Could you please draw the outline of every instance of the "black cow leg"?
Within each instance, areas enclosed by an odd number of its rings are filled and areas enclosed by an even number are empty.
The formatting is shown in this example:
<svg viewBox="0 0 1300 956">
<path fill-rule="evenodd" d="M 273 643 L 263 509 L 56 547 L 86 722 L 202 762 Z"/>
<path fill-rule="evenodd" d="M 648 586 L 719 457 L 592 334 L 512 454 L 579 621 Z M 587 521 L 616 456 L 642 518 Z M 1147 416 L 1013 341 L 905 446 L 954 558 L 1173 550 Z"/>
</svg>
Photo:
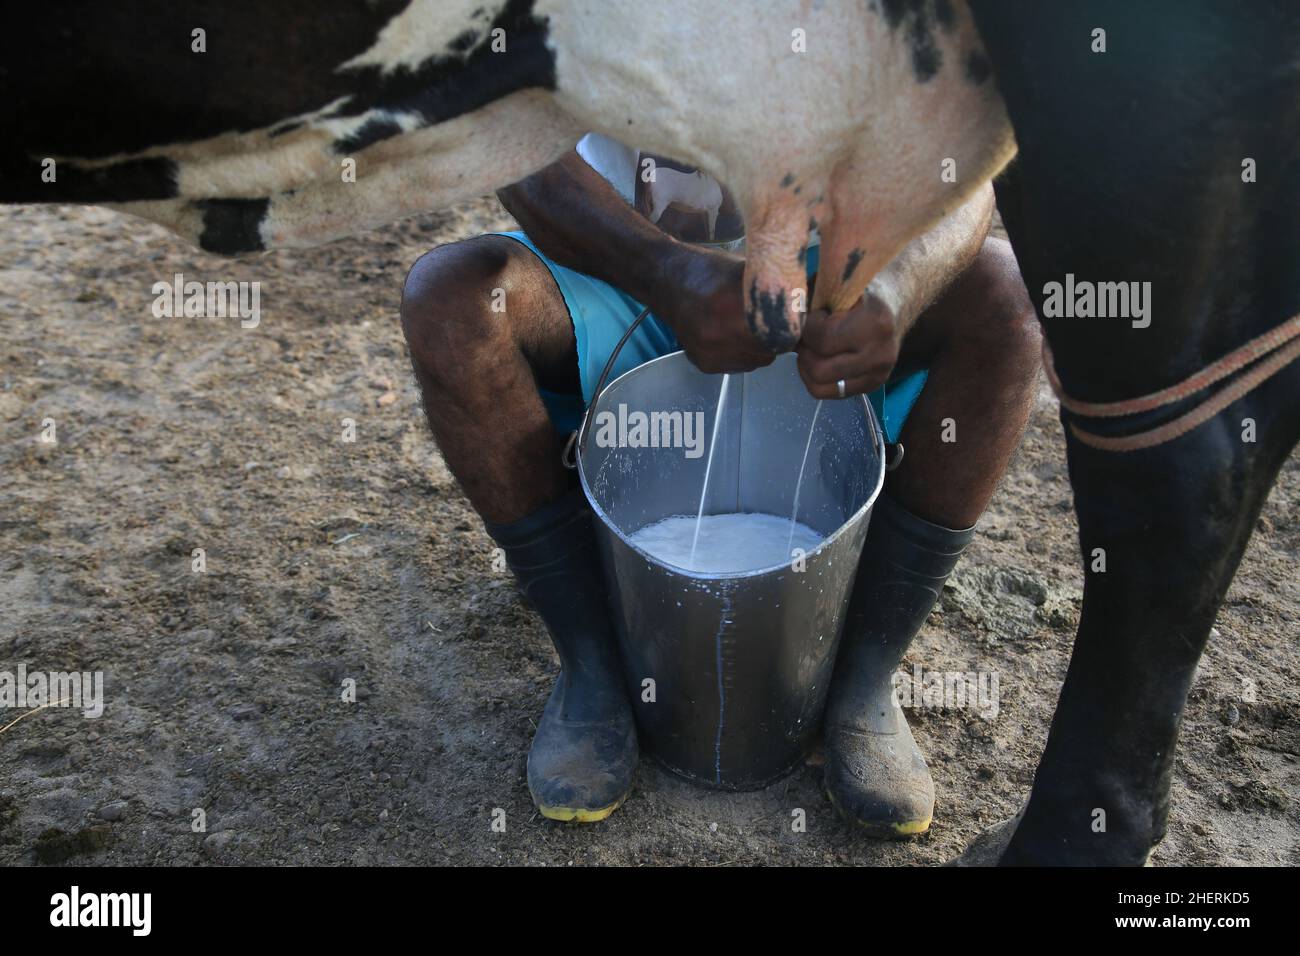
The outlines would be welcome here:
<svg viewBox="0 0 1300 956">
<path fill-rule="evenodd" d="M 1068 454 L 1086 572 L 1085 606 L 1067 676 L 1027 807 L 1001 859 L 1002 864 L 1091 865 L 1140 865 L 1166 831 L 1170 779 L 1181 716 L 1195 669 L 1216 615 L 1277 472 L 1297 438 L 1296 368 L 1194 432 L 1160 448 L 1130 453 L 1100 452 L 1070 438 Z M 1257 419 L 1258 441 L 1242 441 L 1242 418 Z"/>
<path fill-rule="evenodd" d="M 1214 0 L 1096 0 L 1080 4 L 972 0 L 972 10 L 1015 130 L 1021 154 L 997 184 L 999 206 L 1068 393 L 1082 401 L 1114 403 L 1171 386 L 1300 311 L 1300 175 L 1300 74 L 1280 69 L 1300 48 L 1300 18 L 1290 4 L 1255 4 L 1251 16 L 1224 18 Z M 1272 480 L 1300 431 L 1299 362 L 1192 433 L 1152 450 L 1124 453 L 1095 451 L 1069 438 L 1069 459 L 1086 572 L 1085 607 L 1065 684 L 1028 805 L 1002 859 L 1007 863 L 1139 863 L 1165 832 L 1170 774 L 1180 717 L 1198 658 Z M 1146 287 L 1146 313 L 1109 308 L 1104 317 L 1046 307 L 1050 288 L 1073 279 Z M 1080 423 L 1097 431 L 1131 433 L 1163 422 L 1187 406 L 1131 421 Z M 1280 173 L 1253 181 L 1243 171 L 1246 158 Z M 1099 26 L 1110 39 L 1105 54 L 1083 41 Z M 1257 442 L 1242 441 L 1242 419 L 1256 419 Z M 1094 549 L 1104 549 L 1106 571 L 1094 571 Z"/>
</svg>

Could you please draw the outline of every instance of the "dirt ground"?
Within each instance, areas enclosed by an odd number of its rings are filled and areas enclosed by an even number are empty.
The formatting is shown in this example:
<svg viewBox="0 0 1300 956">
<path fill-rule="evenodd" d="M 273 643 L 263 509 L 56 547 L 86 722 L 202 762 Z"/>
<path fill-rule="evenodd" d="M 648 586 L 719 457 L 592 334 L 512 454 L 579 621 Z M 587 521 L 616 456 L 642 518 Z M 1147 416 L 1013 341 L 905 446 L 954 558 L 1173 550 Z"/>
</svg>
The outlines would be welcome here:
<svg viewBox="0 0 1300 956">
<path fill-rule="evenodd" d="M 495 201 L 484 200 L 312 251 L 277 253 L 234 262 L 198 253 L 155 227 L 101 209 L 0 208 L 0 671 L 103 670 L 107 708 L 99 720 L 62 707 L 43 710 L 0 732 L 0 863 L 202 864 L 937 864 L 955 856 L 976 833 L 1016 811 L 1027 793 L 1067 661 L 1081 597 L 1073 515 L 1055 403 L 1045 388 L 1024 443 L 971 549 L 905 664 L 940 670 L 997 672 L 1002 696 L 996 720 L 958 709 L 913 711 L 913 725 L 935 775 L 939 800 L 931 833 L 911 843 L 873 843 L 837 822 L 821 790 L 815 761 L 762 792 L 731 796 L 692 788 L 643 761 L 633 796 L 606 824 L 575 829 L 536 817 L 523 778 L 527 745 L 558 665 L 538 620 L 521 607 L 509 576 L 493 572 L 491 544 L 443 465 L 423 423 L 397 319 L 400 284 L 408 265 L 431 245 L 510 223 Z M 1300 864 L 1300 696 L 1295 638 L 1300 620 L 1300 459 L 1293 457 L 1272 494 L 1192 691 L 1175 772 L 1171 832 L 1154 856 L 1156 864 Z M 261 325 L 244 330 L 235 319 L 153 318 L 151 285 L 180 271 L 187 279 L 261 280 Z M 807 832 L 792 832 L 792 810 L 806 810 Z M 193 549 L 204 548 L 207 572 L 192 572 Z M 43 420 L 54 419 L 57 443 L 42 442 Z M 342 441 L 343 418 L 356 421 L 356 442 Z M 505 810 L 505 833 L 491 829 L 494 808 Z M 356 681 L 356 702 L 341 700 L 345 680 Z M 195 810 L 203 810 L 207 832 L 194 832 Z M 22 712 L 0 709 L 0 728 Z"/>
</svg>

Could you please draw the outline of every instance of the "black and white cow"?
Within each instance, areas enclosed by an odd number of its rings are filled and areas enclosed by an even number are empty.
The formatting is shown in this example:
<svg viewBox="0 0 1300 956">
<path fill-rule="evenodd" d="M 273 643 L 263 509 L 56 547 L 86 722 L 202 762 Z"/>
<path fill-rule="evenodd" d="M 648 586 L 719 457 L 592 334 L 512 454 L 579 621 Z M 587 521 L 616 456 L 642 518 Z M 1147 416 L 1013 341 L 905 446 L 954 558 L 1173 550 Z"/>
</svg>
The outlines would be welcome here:
<svg viewBox="0 0 1300 956">
<path fill-rule="evenodd" d="M 236 5 L 143 1 L 115 4 L 32 5 L 27 23 L 0 36 L 0 101 L 7 116 L 0 145 L 0 199 L 9 202 L 95 202 L 157 220 L 209 250 L 230 253 L 317 243 L 503 186 L 557 158 L 591 129 L 706 169 L 732 190 L 748 225 L 745 300 L 753 332 L 776 349 L 795 344 L 807 306 L 847 307 L 893 255 L 1021 153 L 999 185 L 1001 207 L 1031 291 L 1067 280 L 1151 283 L 1146 327 L 1120 319 L 1043 318 L 1066 401 L 1070 460 L 1084 556 L 1106 551 L 1106 572 L 1089 572 L 1076 650 L 1030 800 L 1001 857 L 1006 862 L 1139 863 L 1163 834 L 1177 727 L 1196 662 L 1270 484 L 1300 434 L 1300 364 L 1288 366 L 1236 401 L 1230 389 L 1259 363 L 1212 385 L 1227 405 L 1193 429 L 1181 430 L 1206 394 L 1181 388 L 1136 406 L 1126 400 L 1163 391 L 1300 311 L 1300 68 L 1300 10 L 1262 0 L 1245 13 L 1223 0 L 1014 4 L 999 0 L 828 0 L 339 0 Z M 811 219 L 823 235 L 821 276 L 812 304 L 804 301 L 802 253 Z M 1167 425 L 1172 441 L 1131 451 L 1123 437 Z M 1255 442 L 1242 441 L 1242 419 L 1254 419 Z M 1097 808 L 1108 815 L 1104 833 L 1093 827 Z"/>
</svg>

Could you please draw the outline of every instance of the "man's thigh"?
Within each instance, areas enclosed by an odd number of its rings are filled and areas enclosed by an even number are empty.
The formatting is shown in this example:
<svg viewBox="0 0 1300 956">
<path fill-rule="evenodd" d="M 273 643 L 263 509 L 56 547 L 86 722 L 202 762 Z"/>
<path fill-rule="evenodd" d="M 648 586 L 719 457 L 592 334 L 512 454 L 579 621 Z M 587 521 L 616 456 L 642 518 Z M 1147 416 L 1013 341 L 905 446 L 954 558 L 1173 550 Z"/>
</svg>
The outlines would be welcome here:
<svg viewBox="0 0 1300 956">
<path fill-rule="evenodd" d="M 972 262 L 933 303 L 924 310 L 902 339 L 895 377 L 931 367 L 937 354 L 943 349 L 996 347 L 998 340 L 1020 320 L 1028 300 L 1014 254 L 1007 240 L 989 236 Z"/>
<path fill-rule="evenodd" d="M 471 240 L 473 245 L 492 248 L 492 254 L 506 257 L 512 265 L 503 274 L 505 281 L 498 287 L 488 290 L 491 310 L 506 317 L 510 321 L 516 343 L 532 370 L 540 390 L 574 394 L 579 389 L 574 330 L 568 314 L 567 303 L 546 262 L 532 250 L 508 237 L 496 234 L 487 234 Z"/>
<path fill-rule="evenodd" d="M 508 341 L 522 354 L 539 382 L 552 383 L 561 388 L 566 376 L 577 380 L 573 364 L 573 331 L 564 302 L 548 271 L 534 255 L 517 243 L 496 235 L 482 235 L 432 248 L 414 263 L 403 285 L 401 311 L 404 330 L 416 364 L 438 380 L 465 367 L 465 354 L 487 345 L 499 351 Z"/>
<path fill-rule="evenodd" d="M 606 282 L 563 266 L 549 259 L 521 232 L 495 234 L 505 236 L 530 253 L 545 267 L 564 302 L 568 316 L 572 347 L 565 355 L 565 376 L 554 384 L 539 379 L 543 399 L 557 429 L 564 434 L 577 428 L 586 405 L 592 398 L 601 373 L 627 329 L 642 311 L 642 305 L 630 296 Z M 610 380 L 648 361 L 677 350 L 678 344 L 666 325 L 652 315 L 648 315 L 619 352 L 610 374 Z"/>
</svg>

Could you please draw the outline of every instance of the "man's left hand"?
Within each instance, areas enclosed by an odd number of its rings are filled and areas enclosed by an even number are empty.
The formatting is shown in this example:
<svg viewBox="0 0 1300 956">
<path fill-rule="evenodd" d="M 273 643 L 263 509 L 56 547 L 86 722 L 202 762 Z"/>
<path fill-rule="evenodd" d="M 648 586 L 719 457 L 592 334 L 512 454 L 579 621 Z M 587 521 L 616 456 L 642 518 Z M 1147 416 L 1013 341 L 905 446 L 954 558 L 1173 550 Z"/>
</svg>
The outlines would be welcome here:
<svg viewBox="0 0 1300 956">
<path fill-rule="evenodd" d="M 874 391 L 887 380 L 898 358 L 900 338 L 896 310 L 869 288 L 863 298 L 851 309 L 836 314 L 817 309 L 807 315 L 800 343 L 797 347 L 799 373 L 810 394 L 819 399 L 841 398 L 837 382 L 844 379 L 846 396 Z"/>
</svg>

